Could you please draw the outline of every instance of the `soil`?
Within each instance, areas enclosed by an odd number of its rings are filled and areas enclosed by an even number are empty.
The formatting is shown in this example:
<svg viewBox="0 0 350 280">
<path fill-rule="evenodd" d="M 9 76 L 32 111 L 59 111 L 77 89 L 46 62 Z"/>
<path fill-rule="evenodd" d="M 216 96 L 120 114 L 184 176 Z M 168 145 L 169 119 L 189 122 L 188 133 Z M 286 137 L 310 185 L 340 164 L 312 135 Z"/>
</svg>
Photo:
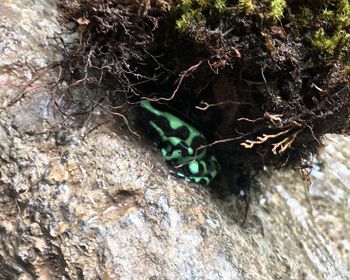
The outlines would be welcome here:
<svg viewBox="0 0 350 280">
<path fill-rule="evenodd" d="M 203 5 L 193 1 L 187 6 L 178 2 L 162 1 L 109 1 L 105 3 L 93 1 L 58 1 L 60 23 L 70 30 L 80 32 L 80 39 L 63 46 L 64 57 L 62 81 L 88 89 L 96 87 L 102 89 L 95 102 L 107 102 L 107 108 L 111 111 L 124 105 L 118 112 L 126 116 L 128 108 L 125 103 L 137 103 L 142 97 L 164 104 L 194 125 L 206 135 L 223 168 L 222 176 L 235 185 L 235 192 L 240 192 L 242 177 L 248 182 L 252 174 L 266 166 L 280 167 L 284 166 L 303 167 L 320 146 L 322 137 L 327 133 L 350 134 L 350 100 L 349 75 L 345 70 L 350 52 L 345 44 L 337 46 L 341 51 L 326 55 L 317 47 L 313 35 L 325 25 L 321 7 L 337 14 L 339 6 L 319 6 L 318 1 L 308 3 L 305 8 L 313 12 L 308 15 L 294 3 L 287 1 L 281 15 L 270 7 L 268 1 L 254 5 L 254 12 L 233 3 L 219 10 L 208 3 Z M 191 12 L 192 16 L 186 21 L 181 22 L 180 18 Z M 230 177 L 231 169 L 240 174 L 237 178 Z M 328 24 L 341 29 L 330 20 Z M 218 185 L 222 185 L 222 179 L 218 179 Z"/>
</svg>

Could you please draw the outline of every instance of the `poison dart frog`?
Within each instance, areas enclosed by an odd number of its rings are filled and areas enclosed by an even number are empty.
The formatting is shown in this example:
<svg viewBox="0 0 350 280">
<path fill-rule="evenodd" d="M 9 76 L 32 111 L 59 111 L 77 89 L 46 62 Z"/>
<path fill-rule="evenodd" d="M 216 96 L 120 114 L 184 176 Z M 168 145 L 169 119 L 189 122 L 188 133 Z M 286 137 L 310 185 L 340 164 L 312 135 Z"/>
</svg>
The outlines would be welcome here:
<svg viewBox="0 0 350 280">
<path fill-rule="evenodd" d="M 192 126 L 169 112 L 165 112 L 155 108 L 149 101 L 141 101 L 140 105 L 147 128 L 152 132 L 166 162 L 176 170 L 175 174 L 187 180 L 204 185 L 208 185 L 217 174 L 220 168 L 219 164 L 215 156 L 209 150 L 206 146 L 207 141 L 204 135 Z"/>
</svg>

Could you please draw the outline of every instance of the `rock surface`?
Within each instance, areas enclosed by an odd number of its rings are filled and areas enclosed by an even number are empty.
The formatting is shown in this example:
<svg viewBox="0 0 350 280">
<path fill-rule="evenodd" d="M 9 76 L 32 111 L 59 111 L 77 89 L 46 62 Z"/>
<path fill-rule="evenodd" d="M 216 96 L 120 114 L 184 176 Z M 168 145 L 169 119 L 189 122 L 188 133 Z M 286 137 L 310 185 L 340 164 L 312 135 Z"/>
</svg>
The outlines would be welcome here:
<svg viewBox="0 0 350 280">
<path fill-rule="evenodd" d="M 125 129 L 120 119 L 101 122 L 97 112 L 82 120 L 67 119 L 55 109 L 54 96 L 46 85 L 58 78 L 59 69 L 39 72 L 59 58 L 54 47 L 47 41 L 59 28 L 55 20 L 55 10 L 53 2 L 41 0 L 8 0 L 0 4 L 0 28 L 5 36 L 0 41 L 0 172 L 0 279 L 276 279 L 348 279 L 350 266 L 350 195 L 350 138 L 332 136 L 312 173 L 312 183 L 307 193 L 307 186 L 296 172 L 267 170 L 258 176 L 260 187 L 252 192 L 251 207 L 246 223 L 242 226 L 243 211 L 234 198 L 218 199 L 206 189 L 186 183 L 171 177 L 157 150 L 144 139 L 139 139 Z M 8 108 L 3 108 L 13 102 L 19 93 L 25 93 L 25 97 Z"/>
</svg>

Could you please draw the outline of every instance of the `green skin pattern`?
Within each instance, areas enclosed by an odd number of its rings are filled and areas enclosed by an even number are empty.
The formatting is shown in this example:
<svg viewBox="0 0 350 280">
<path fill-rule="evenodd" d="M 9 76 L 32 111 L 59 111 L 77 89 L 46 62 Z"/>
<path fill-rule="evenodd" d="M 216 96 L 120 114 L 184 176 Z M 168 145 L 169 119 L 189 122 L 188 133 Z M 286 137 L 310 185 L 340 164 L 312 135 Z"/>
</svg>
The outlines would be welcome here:
<svg viewBox="0 0 350 280">
<path fill-rule="evenodd" d="M 175 174 L 187 180 L 204 185 L 208 185 L 217 174 L 220 168 L 219 164 L 215 156 L 206 148 L 202 148 L 197 151 L 199 147 L 207 145 L 206 137 L 203 134 L 193 127 L 173 114 L 156 109 L 149 101 L 141 101 L 140 106 L 146 119 L 147 126 L 153 131 L 160 145 L 161 151 L 164 158 L 172 167 L 176 168 Z"/>
</svg>

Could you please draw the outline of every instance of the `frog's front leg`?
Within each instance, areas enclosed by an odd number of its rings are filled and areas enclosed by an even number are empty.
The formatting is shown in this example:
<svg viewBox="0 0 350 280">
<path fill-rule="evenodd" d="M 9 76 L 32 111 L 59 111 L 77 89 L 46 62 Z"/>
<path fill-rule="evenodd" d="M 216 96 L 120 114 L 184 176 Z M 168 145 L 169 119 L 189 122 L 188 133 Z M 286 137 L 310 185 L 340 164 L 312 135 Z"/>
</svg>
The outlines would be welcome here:
<svg viewBox="0 0 350 280">
<path fill-rule="evenodd" d="M 209 184 L 212 179 L 216 176 L 220 168 L 220 167 L 215 157 L 215 156 L 212 155 L 201 160 L 195 160 L 189 163 L 187 168 L 188 168 L 189 177 L 190 177 L 197 183 L 199 183 L 205 185 Z"/>
<path fill-rule="evenodd" d="M 174 170 L 171 172 L 178 176 L 183 178 L 187 181 L 190 181 L 204 185 L 208 185 L 217 174 L 220 168 L 216 158 L 214 156 L 201 160 L 191 160 L 184 164 L 180 164 L 176 165 L 176 162 L 168 162 L 173 166 Z"/>
</svg>

